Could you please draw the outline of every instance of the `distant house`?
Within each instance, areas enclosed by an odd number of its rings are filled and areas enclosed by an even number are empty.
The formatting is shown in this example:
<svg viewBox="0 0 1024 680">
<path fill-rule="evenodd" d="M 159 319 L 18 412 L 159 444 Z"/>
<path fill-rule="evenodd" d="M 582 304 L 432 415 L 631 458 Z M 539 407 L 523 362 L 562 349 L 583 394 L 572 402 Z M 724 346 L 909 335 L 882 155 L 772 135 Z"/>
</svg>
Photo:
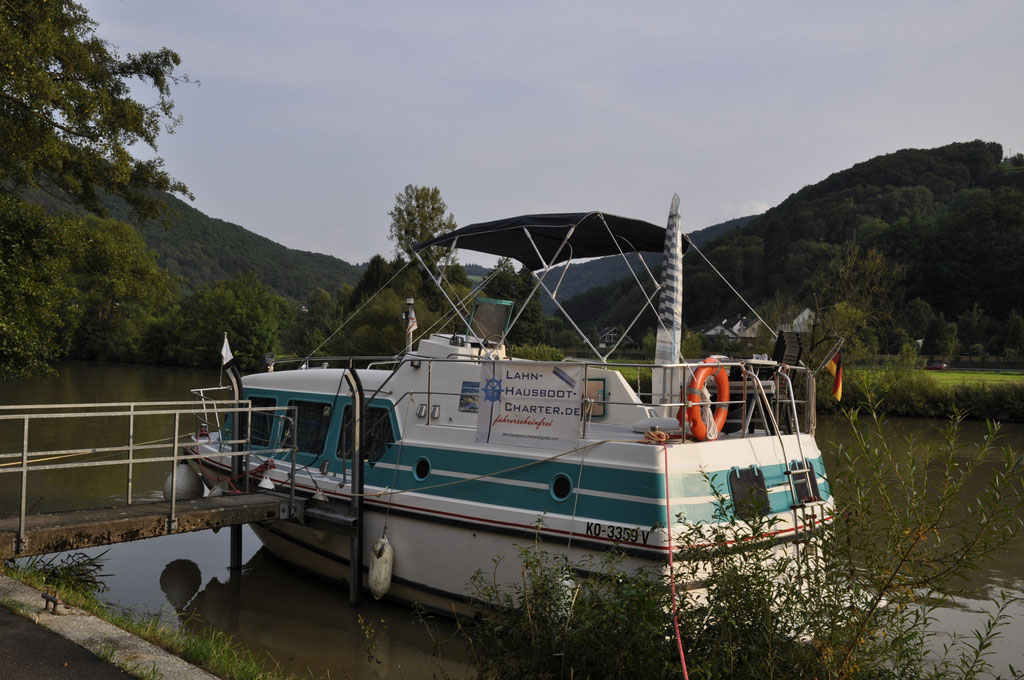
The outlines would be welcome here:
<svg viewBox="0 0 1024 680">
<path fill-rule="evenodd" d="M 699 333 L 709 337 L 744 338 L 753 338 L 757 336 L 760 322 L 757 318 L 751 319 L 743 315 L 735 315 L 735 316 L 718 321 L 700 330 Z M 811 308 L 805 308 L 789 323 L 782 325 L 782 330 L 806 333 L 810 331 L 814 322 L 815 316 Z"/>
<path fill-rule="evenodd" d="M 758 326 L 760 322 L 756 319 L 750 319 L 743 315 L 735 315 L 735 316 L 721 320 L 706 327 L 699 332 L 704 335 L 710 337 L 745 338 L 752 338 L 757 336 Z"/>
<path fill-rule="evenodd" d="M 613 347 L 619 342 L 620 336 L 618 328 L 614 327 L 607 327 L 599 330 L 598 347 L 599 349 L 603 349 Z M 628 344 L 632 341 L 628 335 L 624 337 L 624 342 Z"/>
<path fill-rule="evenodd" d="M 813 326 L 815 318 L 814 312 L 810 308 L 806 308 L 795 317 L 791 323 L 783 325 L 782 330 L 804 333 L 810 332 Z"/>
</svg>

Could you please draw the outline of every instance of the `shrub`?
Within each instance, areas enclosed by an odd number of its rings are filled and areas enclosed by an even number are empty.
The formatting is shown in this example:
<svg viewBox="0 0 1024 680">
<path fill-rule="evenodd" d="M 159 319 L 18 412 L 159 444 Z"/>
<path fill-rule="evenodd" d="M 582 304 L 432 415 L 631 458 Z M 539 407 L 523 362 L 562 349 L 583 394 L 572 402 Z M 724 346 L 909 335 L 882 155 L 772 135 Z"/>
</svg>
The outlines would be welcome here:
<svg viewBox="0 0 1024 680">
<path fill-rule="evenodd" d="M 571 565 L 563 555 L 551 553 L 534 544 L 519 551 L 523 564 L 523 583 L 507 589 L 480 573 L 473 578 L 474 596 L 492 605 L 490 612 L 469 626 L 475 664 L 480 676 L 506 679 L 563 677 L 592 678 L 656 678 L 669 676 L 673 661 L 669 642 L 670 624 L 664 613 L 671 604 L 660 573 L 648 569 L 629 575 L 622 569 L 623 556 L 613 553 Z"/>
<path fill-rule="evenodd" d="M 961 411 L 949 421 L 944 444 L 928 448 L 886 437 L 884 417 L 873 414 L 863 422 L 856 410 L 848 413 L 856 444 L 840 448 L 830 477 L 835 505 L 831 519 L 783 549 L 774 537 L 774 524 L 755 514 L 735 513 L 730 500 L 718 491 L 715 524 L 686 523 L 679 517 L 673 544 L 680 545 L 675 571 L 642 569 L 628 574 L 621 556 L 572 563 L 536 543 L 521 550 L 523 581 L 502 585 L 480 573 L 474 580 L 475 594 L 491 606 L 466 628 L 474 664 L 481 678 L 683 678 L 674 628 L 671 579 L 700 589 L 676 589 L 677 620 L 690 678 L 828 678 L 832 679 L 975 678 L 992 672 L 986 651 L 1007 621 L 1005 597 L 977 632 L 946 636 L 931 629 L 935 608 L 951 604 L 951 585 L 1020 532 L 1024 493 L 1019 473 L 1022 453 L 1005 448 L 999 456 L 997 424 L 972 448 L 960 443 Z"/>
<path fill-rule="evenodd" d="M 523 344 L 510 346 L 510 355 L 520 359 L 539 361 L 562 361 L 564 358 L 564 352 L 557 348 L 544 344 Z"/>
</svg>

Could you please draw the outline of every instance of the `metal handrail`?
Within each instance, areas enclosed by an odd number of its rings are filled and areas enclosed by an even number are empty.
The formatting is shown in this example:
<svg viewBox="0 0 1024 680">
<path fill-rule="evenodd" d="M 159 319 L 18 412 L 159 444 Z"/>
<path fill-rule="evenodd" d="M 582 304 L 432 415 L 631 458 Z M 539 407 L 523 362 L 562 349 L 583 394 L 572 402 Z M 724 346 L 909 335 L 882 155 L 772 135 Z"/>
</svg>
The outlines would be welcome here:
<svg viewBox="0 0 1024 680">
<path fill-rule="evenodd" d="M 0 463 L 0 474 L 20 473 L 18 551 L 25 545 L 27 504 L 27 479 L 30 472 L 69 470 L 90 467 L 125 466 L 127 470 L 126 503 L 132 505 L 133 465 L 171 463 L 171 494 L 168 518 L 168 531 L 176 527 L 177 466 L 180 462 L 204 458 L 197 450 L 202 443 L 198 435 L 183 440 L 181 432 L 181 416 L 191 416 L 197 420 L 197 434 L 200 426 L 208 427 L 211 406 L 216 417 L 218 432 L 220 414 L 237 413 L 251 422 L 253 413 L 268 411 L 275 417 L 288 418 L 277 413 L 282 410 L 294 412 L 294 407 L 255 407 L 249 401 L 219 400 L 210 399 L 198 389 L 201 405 L 197 407 L 195 401 L 115 402 L 70 404 L 0 405 L 0 422 L 22 422 L 21 452 L 0 453 L 0 460 L 19 459 L 11 463 Z M 98 447 L 29 451 L 29 442 L 32 422 L 72 419 L 119 418 L 129 418 L 128 444 Z M 296 447 L 293 439 L 289 446 L 279 441 L 280 447 L 254 449 L 247 429 L 247 437 L 227 440 L 218 439 L 218 456 L 235 457 L 256 455 L 268 457 L 289 452 L 294 470 Z M 173 435 L 168 439 L 137 445 L 134 440 L 136 418 L 173 416 Z M 126 452 L 127 458 L 50 463 L 43 464 L 45 460 L 88 454 L 108 454 Z M 171 448 L 171 455 L 136 458 L 136 452 L 163 449 Z M 294 511 L 295 479 L 294 474 L 289 478 L 291 504 Z M 223 451 L 225 445 L 242 447 L 235 451 Z M 183 405 L 189 408 L 166 408 Z M 248 463 L 244 474 L 249 475 Z M 60 412 L 35 412 L 48 410 Z"/>
</svg>

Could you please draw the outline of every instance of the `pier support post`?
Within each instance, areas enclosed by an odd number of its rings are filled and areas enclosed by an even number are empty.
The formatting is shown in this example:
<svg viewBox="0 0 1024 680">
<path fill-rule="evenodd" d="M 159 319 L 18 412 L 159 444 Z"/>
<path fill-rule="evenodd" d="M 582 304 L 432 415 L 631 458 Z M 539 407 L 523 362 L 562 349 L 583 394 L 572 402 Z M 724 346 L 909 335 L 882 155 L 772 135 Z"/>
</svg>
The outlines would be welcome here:
<svg viewBox="0 0 1024 680">
<path fill-rule="evenodd" d="M 229 569 L 234 570 L 240 569 L 242 565 L 242 525 L 237 524 L 230 527 L 230 546 Z"/>
<path fill-rule="evenodd" d="M 232 478 L 237 481 L 245 477 L 246 491 L 248 491 L 248 455 L 243 471 L 243 461 L 240 452 L 251 450 L 251 443 L 249 439 L 251 419 L 251 404 L 242 400 L 241 377 L 236 367 L 233 365 L 228 368 L 227 374 L 233 393 L 235 430 L 231 436 L 238 440 L 245 440 L 245 444 L 239 443 L 232 445 L 231 472 Z M 233 525 L 230 529 L 229 570 L 239 570 L 242 565 L 242 525 Z"/>
<path fill-rule="evenodd" d="M 364 395 L 361 382 L 351 365 L 344 374 L 352 390 L 353 428 L 352 471 L 351 484 L 351 508 L 356 517 L 354 536 L 350 539 L 350 555 L 349 598 L 350 604 L 358 604 L 362 586 L 363 542 L 364 526 L 363 522 L 364 462 Z"/>
</svg>

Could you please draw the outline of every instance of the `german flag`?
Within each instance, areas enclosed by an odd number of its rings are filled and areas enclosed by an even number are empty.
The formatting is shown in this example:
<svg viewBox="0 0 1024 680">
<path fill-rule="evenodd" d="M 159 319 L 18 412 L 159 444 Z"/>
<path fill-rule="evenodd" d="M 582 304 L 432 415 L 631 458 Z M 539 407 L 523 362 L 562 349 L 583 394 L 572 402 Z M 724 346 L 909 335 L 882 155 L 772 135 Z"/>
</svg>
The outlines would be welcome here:
<svg viewBox="0 0 1024 680">
<path fill-rule="evenodd" d="M 843 370 L 842 365 L 841 354 L 838 350 L 833 357 L 829 361 L 826 367 L 832 375 L 834 379 L 833 387 L 832 391 L 837 401 L 841 401 L 842 391 L 842 386 Z"/>
</svg>

